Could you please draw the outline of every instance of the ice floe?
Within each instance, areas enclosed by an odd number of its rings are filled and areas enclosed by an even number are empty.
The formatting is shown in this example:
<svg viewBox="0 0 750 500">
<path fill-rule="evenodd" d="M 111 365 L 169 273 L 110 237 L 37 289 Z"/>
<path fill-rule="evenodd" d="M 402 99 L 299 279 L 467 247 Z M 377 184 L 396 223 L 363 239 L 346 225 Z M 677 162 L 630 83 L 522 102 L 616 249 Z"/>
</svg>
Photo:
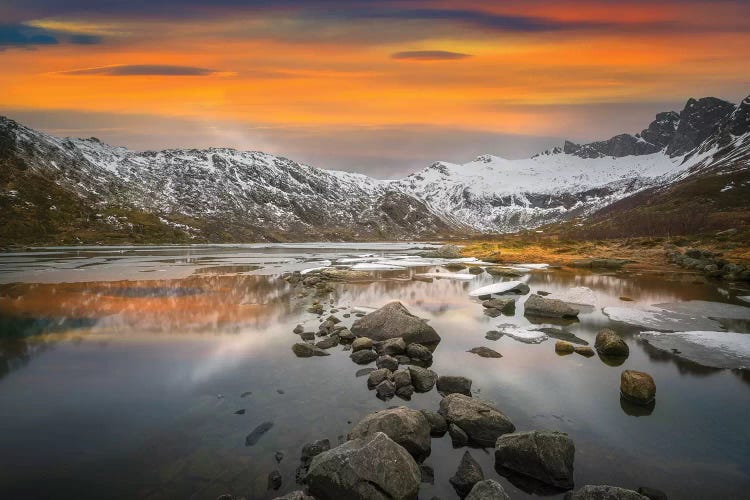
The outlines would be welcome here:
<svg viewBox="0 0 750 500">
<path fill-rule="evenodd" d="M 460 280 L 467 281 L 475 279 L 476 275 L 465 273 L 450 273 L 447 272 L 443 273 L 424 273 L 415 275 L 415 277 L 422 278 L 447 279 Z"/>
<path fill-rule="evenodd" d="M 678 313 L 692 315 L 699 315 L 711 318 L 724 319 L 750 320 L 750 307 L 709 301 L 695 300 L 691 300 L 683 302 L 655 304 L 654 307 Z"/>
<path fill-rule="evenodd" d="M 496 283 L 478 288 L 470 291 L 469 296 L 473 297 L 477 297 L 486 295 L 499 294 L 509 291 L 524 283 L 520 281 L 508 281 Z"/>
<path fill-rule="evenodd" d="M 638 334 L 639 338 L 657 349 L 671 353 L 678 357 L 688 360 L 707 367 L 733 369 L 746 368 L 750 367 L 750 334 L 714 331 L 696 331 L 666 332 L 649 331 Z"/>
<path fill-rule="evenodd" d="M 723 327 L 718 321 L 696 314 L 686 314 L 653 307 L 647 309 L 622 307 L 605 307 L 601 311 L 612 320 L 661 331 L 687 331 L 692 329 L 701 330 L 719 330 Z"/>
<path fill-rule="evenodd" d="M 597 300 L 596 293 L 588 287 L 582 287 L 576 287 L 563 291 L 551 293 L 548 298 L 561 300 L 564 302 L 578 305 L 595 306 Z"/>
<path fill-rule="evenodd" d="M 403 270 L 406 268 L 401 265 L 387 264 L 378 262 L 366 263 L 362 262 L 354 265 L 351 269 L 361 271 L 371 271 L 394 270 Z"/>
<path fill-rule="evenodd" d="M 743 301 L 746 302 L 750 303 L 750 295 L 746 296 L 737 296 L 738 299 Z"/>
<path fill-rule="evenodd" d="M 325 261 L 313 262 L 318 266 L 300 270 L 300 274 L 304 275 L 312 272 L 322 270 L 327 268 L 331 266 L 331 264 L 332 264 L 330 260 L 325 260 Z M 313 264 L 313 263 L 312 261 L 311 264 Z"/>
<path fill-rule="evenodd" d="M 549 338 L 545 333 L 535 330 L 531 330 L 525 329 L 513 324 L 497 324 L 499 330 L 506 336 L 513 338 L 513 339 L 524 343 L 537 344 L 543 342 Z"/>
</svg>

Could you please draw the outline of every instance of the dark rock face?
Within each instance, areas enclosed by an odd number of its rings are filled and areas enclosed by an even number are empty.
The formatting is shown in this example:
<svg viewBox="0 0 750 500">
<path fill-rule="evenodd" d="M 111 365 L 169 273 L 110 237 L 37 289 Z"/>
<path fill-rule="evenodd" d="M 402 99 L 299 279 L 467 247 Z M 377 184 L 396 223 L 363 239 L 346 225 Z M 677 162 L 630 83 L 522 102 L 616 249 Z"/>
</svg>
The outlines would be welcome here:
<svg viewBox="0 0 750 500">
<path fill-rule="evenodd" d="M 357 423 L 349 434 L 349 439 L 358 439 L 367 437 L 380 432 L 384 433 L 392 440 L 406 449 L 418 462 L 424 460 L 431 452 L 430 424 L 422 412 L 405 407 L 398 407 L 369 414 Z"/>
<path fill-rule="evenodd" d="M 373 435 L 360 439 L 353 439 L 333 449 L 316 456 L 313 460 L 307 476 L 307 481 L 310 493 L 318 500 L 360 499 L 385 500 L 412 500 L 416 498 L 421 480 L 421 473 L 418 465 L 407 451 L 383 433 L 378 432 Z"/>
<path fill-rule="evenodd" d="M 450 423 L 456 424 L 466 433 L 470 441 L 480 446 L 493 446 L 501 435 L 516 431 L 515 427 L 509 418 L 488 402 L 456 393 L 447 396 L 441 400 L 439 412 Z"/>
<path fill-rule="evenodd" d="M 534 294 L 529 296 L 524 305 L 524 315 L 530 315 L 565 318 L 578 317 L 579 310 L 558 299 L 550 299 Z"/>
<path fill-rule="evenodd" d="M 301 490 L 297 490 L 280 497 L 276 497 L 276 498 L 272 500 L 315 500 L 314 497 L 307 495 Z"/>
<path fill-rule="evenodd" d="M 451 438 L 452 444 L 454 448 L 462 447 L 468 445 L 469 441 L 469 438 L 465 431 L 457 425 L 451 422 L 448 426 L 448 432 Z"/>
<path fill-rule="evenodd" d="M 621 383 L 620 387 L 621 395 L 630 401 L 637 404 L 644 405 L 649 405 L 653 403 L 656 395 L 656 386 L 652 377 L 648 373 L 632 370 L 624 370 L 621 375 Z"/>
<path fill-rule="evenodd" d="M 469 451 L 466 451 L 463 456 L 456 472 L 449 480 L 460 497 L 465 498 L 476 484 L 484 479 L 484 475 L 480 465 L 471 455 Z"/>
<path fill-rule="evenodd" d="M 413 315 L 399 302 L 392 302 L 355 321 L 350 330 L 358 337 L 365 337 L 381 341 L 401 337 L 407 345 L 412 343 L 433 344 L 440 342 L 440 337 L 434 329 L 423 320 Z"/>
<path fill-rule="evenodd" d="M 669 145 L 675 134 L 679 120 L 679 114 L 673 111 L 658 113 L 655 118 L 648 127 L 639 134 L 644 140 L 662 149 Z"/>
<path fill-rule="evenodd" d="M 610 329 L 602 329 L 597 334 L 595 341 L 595 348 L 600 355 L 612 357 L 627 357 L 629 354 L 629 347 L 619 335 Z"/>
<path fill-rule="evenodd" d="M 472 381 L 466 377 L 456 376 L 439 376 L 437 380 L 437 390 L 444 395 L 455 393 L 462 394 L 471 397 L 471 389 Z"/>
<path fill-rule="evenodd" d="M 508 469 L 535 479 L 549 485 L 565 489 L 573 488 L 573 467 L 575 447 L 572 440 L 564 433 L 548 431 L 532 431 L 513 434 L 505 434 L 497 439 L 495 455 L 497 468 Z"/>
<path fill-rule="evenodd" d="M 711 97 L 705 97 L 697 100 L 690 98 L 680 114 L 680 119 L 674 136 L 666 151 L 669 156 L 678 156 L 689 152 L 705 140 L 718 129 L 719 125 L 734 111 L 735 107 L 732 103 Z"/>
<path fill-rule="evenodd" d="M 648 498 L 634 491 L 612 486 L 600 485 L 587 485 L 574 492 L 568 492 L 565 497 L 565 500 L 648 500 Z"/>
<path fill-rule="evenodd" d="M 472 489 L 466 499 L 467 500 L 510 500 L 510 498 L 505 491 L 501 484 L 491 479 L 488 479 L 477 483 Z"/>
</svg>

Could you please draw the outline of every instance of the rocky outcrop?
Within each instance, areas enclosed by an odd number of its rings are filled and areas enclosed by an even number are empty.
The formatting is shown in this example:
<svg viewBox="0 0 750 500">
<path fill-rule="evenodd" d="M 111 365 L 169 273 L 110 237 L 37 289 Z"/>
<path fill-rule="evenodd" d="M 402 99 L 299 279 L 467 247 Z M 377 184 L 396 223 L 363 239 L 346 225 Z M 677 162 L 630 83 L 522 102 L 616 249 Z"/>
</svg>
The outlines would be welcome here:
<svg viewBox="0 0 750 500">
<path fill-rule="evenodd" d="M 515 431 L 515 427 L 508 417 L 501 412 L 489 402 L 474 398 L 458 393 L 453 393 L 443 398 L 440 403 L 439 413 L 449 422 L 458 426 L 466 433 L 470 441 L 480 446 L 494 446 L 498 437 Z"/>
<path fill-rule="evenodd" d="M 369 314 L 355 321 L 350 330 L 358 337 L 365 337 L 378 341 L 382 341 L 401 337 L 407 345 L 412 343 L 427 344 L 435 344 L 440 341 L 440 337 L 435 330 L 422 319 L 412 314 L 399 302 L 394 301 Z"/>
<path fill-rule="evenodd" d="M 424 460 L 430 453 L 431 449 L 430 424 L 422 412 L 405 407 L 398 407 L 369 414 L 357 423 L 349 434 L 349 439 L 358 439 L 367 437 L 380 432 L 384 433 L 395 442 L 405 448 L 418 461 Z"/>
<path fill-rule="evenodd" d="M 666 251 L 667 260 L 681 267 L 703 273 L 706 277 L 720 280 L 737 281 L 750 281 L 750 271 L 744 265 L 740 264 L 732 263 L 723 258 L 721 253 L 719 253 L 707 250 L 694 248 L 687 249 L 684 253 L 680 252 L 676 247 L 669 247 Z"/>
<path fill-rule="evenodd" d="M 360 439 L 354 439 L 314 457 L 307 475 L 307 482 L 310 494 L 319 500 L 362 499 L 373 500 L 413 500 L 417 495 L 421 479 L 419 466 L 408 452 L 382 432 L 378 432 L 373 435 Z"/>
<path fill-rule="evenodd" d="M 699 145 L 718 129 L 721 124 L 735 110 L 735 105 L 726 101 L 711 97 L 707 97 L 696 100 L 692 98 L 688 100 L 680 115 L 680 119 L 673 138 L 665 151 L 669 156 L 678 156 L 689 152 Z"/>
<path fill-rule="evenodd" d="M 634 491 L 612 486 L 602 485 L 587 485 L 574 492 L 568 492 L 565 497 L 565 500 L 649 500 L 648 498 Z"/>
<path fill-rule="evenodd" d="M 507 469 L 532 478 L 548 485 L 564 489 L 569 489 L 573 487 L 573 474 L 575 446 L 572 440 L 565 433 L 549 431 L 532 431 L 513 434 L 507 434 L 497 438 L 495 454 L 496 467 L 500 469 Z"/>
</svg>

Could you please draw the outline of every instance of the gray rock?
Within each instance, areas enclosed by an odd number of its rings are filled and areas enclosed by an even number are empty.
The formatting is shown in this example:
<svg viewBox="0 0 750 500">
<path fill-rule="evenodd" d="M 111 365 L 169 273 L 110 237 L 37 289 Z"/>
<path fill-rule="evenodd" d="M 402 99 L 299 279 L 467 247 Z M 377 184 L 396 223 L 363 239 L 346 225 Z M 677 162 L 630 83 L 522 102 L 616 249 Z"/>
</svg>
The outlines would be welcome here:
<svg viewBox="0 0 750 500">
<path fill-rule="evenodd" d="M 337 334 L 338 333 L 340 340 L 341 343 L 352 343 L 356 338 L 352 332 L 347 328 L 343 328 L 343 329 L 338 330 Z"/>
<path fill-rule="evenodd" d="M 411 500 L 416 498 L 420 486 L 421 476 L 419 467 L 409 453 L 383 433 L 379 432 L 361 439 L 353 439 L 329 451 L 322 453 L 313 459 L 307 478 L 310 493 L 318 500 L 360 499 L 365 500 Z"/>
<path fill-rule="evenodd" d="M 298 357 L 328 356 L 330 354 L 311 344 L 305 343 L 295 343 L 292 347 L 294 354 Z"/>
<path fill-rule="evenodd" d="M 466 451 L 463 456 L 456 472 L 449 480 L 450 481 L 460 498 L 466 497 L 471 490 L 476 484 L 484 479 L 484 475 L 480 465 L 471 455 L 469 451 Z"/>
<path fill-rule="evenodd" d="M 406 344 L 403 339 L 399 337 L 399 338 L 388 339 L 381 344 L 381 352 L 388 355 L 393 356 L 401 355 L 405 353 L 407 348 Z"/>
<path fill-rule="evenodd" d="M 427 420 L 430 426 L 430 432 L 431 436 L 438 437 L 442 437 L 447 431 L 447 422 L 443 416 L 438 413 L 427 410 L 420 410 Z"/>
<path fill-rule="evenodd" d="M 411 375 L 408 369 L 402 369 L 394 372 L 392 378 L 394 383 L 397 388 L 403 387 L 412 384 L 411 379 Z"/>
<path fill-rule="evenodd" d="M 442 246 L 437 249 L 421 253 L 421 256 L 431 258 L 445 258 L 449 259 L 456 258 L 461 258 L 462 256 L 461 250 L 459 246 L 451 244 L 447 244 Z"/>
<path fill-rule="evenodd" d="M 644 486 L 637 489 L 637 492 L 650 500 L 668 500 L 667 494 L 658 489 Z"/>
<path fill-rule="evenodd" d="M 434 484 L 434 471 L 433 467 L 424 464 L 420 464 L 421 478 L 421 483 Z"/>
<path fill-rule="evenodd" d="M 481 347 L 476 347 L 471 349 L 467 352 L 475 354 L 481 357 L 488 358 L 501 358 L 503 355 L 494 350 L 483 346 L 479 346 Z"/>
<path fill-rule="evenodd" d="M 399 363 L 397 359 L 391 356 L 385 355 L 378 357 L 376 361 L 376 366 L 379 368 L 386 368 L 392 371 L 398 370 Z"/>
<path fill-rule="evenodd" d="M 392 398 L 395 394 L 396 388 L 392 381 L 388 380 L 384 380 L 379 384 L 375 387 L 377 397 L 383 400 L 387 400 Z"/>
<path fill-rule="evenodd" d="M 496 467 L 511 470 L 558 488 L 569 489 L 573 487 L 573 467 L 575 447 L 573 442 L 565 433 L 550 431 L 532 431 L 513 434 L 506 434 L 497 438 L 495 453 Z"/>
<path fill-rule="evenodd" d="M 466 377 L 456 376 L 439 376 L 437 380 L 437 389 L 441 394 L 446 395 L 454 393 L 459 393 L 471 397 L 471 389 L 472 381 Z"/>
<path fill-rule="evenodd" d="M 303 325 L 299 324 L 293 329 L 293 333 L 298 334 L 300 334 L 305 331 Z"/>
<path fill-rule="evenodd" d="M 495 298 L 481 302 L 484 308 L 496 309 L 502 312 L 506 313 L 510 313 L 514 311 L 515 307 L 515 299 L 507 297 L 503 298 Z"/>
<path fill-rule="evenodd" d="M 365 337 L 380 341 L 401 337 L 407 345 L 412 343 L 433 344 L 440 342 L 440 337 L 435 330 L 422 319 L 413 315 L 399 302 L 394 301 L 369 314 L 355 321 L 351 328 L 352 332 L 359 337 Z"/>
<path fill-rule="evenodd" d="M 571 317 L 578 317 L 579 310 L 558 299 L 550 299 L 534 294 L 529 297 L 524 304 L 524 314 L 529 315 L 564 318 Z"/>
<path fill-rule="evenodd" d="M 316 343 L 315 346 L 321 349 L 328 349 L 337 346 L 339 343 L 339 336 L 336 334 L 331 334 L 329 337 Z"/>
<path fill-rule="evenodd" d="M 305 466 L 309 466 L 313 458 L 322 452 L 330 450 L 330 441 L 327 439 L 323 439 L 321 440 L 317 440 L 310 443 L 305 444 L 302 449 L 300 459 L 301 463 Z"/>
<path fill-rule="evenodd" d="M 656 393 L 656 386 L 654 380 L 648 373 L 632 370 L 624 370 L 621 375 L 621 383 L 620 387 L 621 395 L 633 403 L 647 406 L 653 404 Z"/>
<path fill-rule="evenodd" d="M 467 500 L 510 500 L 510 498 L 505 491 L 501 484 L 491 479 L 487 479 L 479 482 L 473 487 L 466 499 Z"/>
<path fill-rule="evenodd" d="M 385 380 L 389 379 L 391 375 L 391 370 L 384 368 L 375 370 L 369 373 L 367 382 L 368 388 L 373 389 Z"/>
<path fill-rule="evenodd" d="M 434 386 L 438 377 L 434 371 L 416 366 L 409 366 L 408 369 L 411 376 L 411 380 L 416 392 L 429 392 Z"/>
<path fill-rule="evenodd" d="M 612 486 L 602 485 L 587 485 L 574 492 L 568 492 L 565 497 L 565 500 L 648 500 L 648 497 L 642 495 L 634 491 Z"/>
<path fill-rule="evenodd" d="M 486 339 L 495 341 L 500 339 L 503 335 L 504 334 L 496 330 L 492 330 L 487 332 L 486 331 L 485 337 Z"/>
<path fill-rule="evenodd" d="M 300 335 L 301 339 L 304 340 L 314 340 L 315 336 L 315 333 L 310 331 L 311 332 L 302 332 Z"/>
<path fill-rule="evenodd" d="M 374 361 L 378 358 L 377 354 L 371 350 L 361 350 L 353 352 L 349 355 L 352 361 L 358 364 L 368 364 Z"/>
<path fill-rule="evenodd" d="M 452 444 L 454 448 L 462 447 L 468 445 L 469 441 L 469 438 L 466 432 L 454 423 L 448 423 L 448 432 L 451 438 Z"/>
<path fill-rule="evenodd" d="M 352 344 L 352 351 L 354 352 L 362 350 L 370 350 L 373 348 L 373 344 L 372 340 L 368 338 L 361 337 L 355 339 Z"/>
<path fill-rule="evenodd" d="M 629 347 L 619 335 L 613 331 L 605 328 L 599 331 L 596 336 L 594 346 L 596 350 L 600 355 L 616 357 L 627 357 L 629 354 Z"/>
<path fill-rule="evenodd" d="M 395 395 L 405 400 L 411 400 L 411 398 L 414 393 L 414 387 L 411 385 L 406 385 L 397 388 Z"/>
<path fill-rule="evenodd" d="M 406 353 L 412 360 L 417 360 L 427 362 L 431 362 L 433 357 L 431 351 L 426 347 L 420 344 L 414 343 L 407 346 Z"/>
<path fill-rule="evenodd" d="M 277 469 L 268 474 L 268 490 L 277 490 L 281 487 L 282 483 L 282 478 L 281 474 Z"/>
<path fill-rule="evenodd" d="M 383 432 L 395 442 L 404 447 L 418 462 L 423 460 L 431 453 L 430 425 L 426 418 L 420 411 L 402 406 L 368 414 L 354 426 L 349 435 L 349 439 L 358 439 L 373 435 L 378 432 Z"/>
<path fill-rule="evenodd" d="M 515 427 L 508 417 L 498 410 L 489 402 L 466 396 L 462 394 L 455 393 L 447 396 L 441 400 L 439 413 L 444 416 L 449 423 L 454 423 L 464 430 L 472 442 L 480 446 L 493 446 L 501 435 L 515 431 Z"/>
<path fill-rule="evenodd" d="M 405 355 L 397 355 L 396 358 L 398 361 L 400 365 L 406 365 L 411 364 L 411 358 Z"/>
</svg>

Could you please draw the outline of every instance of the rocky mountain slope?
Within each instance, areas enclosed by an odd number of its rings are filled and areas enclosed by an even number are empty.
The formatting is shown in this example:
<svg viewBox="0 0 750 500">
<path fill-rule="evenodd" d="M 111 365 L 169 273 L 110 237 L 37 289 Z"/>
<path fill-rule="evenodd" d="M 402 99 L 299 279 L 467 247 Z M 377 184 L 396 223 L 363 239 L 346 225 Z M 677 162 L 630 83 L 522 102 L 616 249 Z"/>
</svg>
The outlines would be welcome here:
<svg viewBox="0 0 750 500">
<path fill-rule="evenodd" d="M 669 204 L 658 209 L 681 213 L 701 199 L 714 211 L 727 209 L 741 219 L 747 211 L 750 182 L 750 96 L 737 106 L 717 98 L 690 99 L 682 111 L 659 113 L 650 125 L 637 135 L 622 134 L 605 141 L 581 145 L 570 143 L 527 159 L 509 160 L 494 156 L 481 156 L 463 165 L 439 162 L 399 180 L 384 181 L 357 174 L 315 168 L 264 153 L 221 149 L 139 152 L 107 145 L 96 139 L 60 139 L 0 117 L 0 240 L 4 243 L 30 243 L 116 241 L 143 242 L 170 241 L 274 241 L 330 239 L 414 239 L 482 232 L 505 232 L 559 222 L 589 220 L 593 227 L 613 226 L 619 218 L 633 220 L 644 207 Z M 695 188 L 710 186 L 711 196 L 695 197 Z"/>
</svg>

